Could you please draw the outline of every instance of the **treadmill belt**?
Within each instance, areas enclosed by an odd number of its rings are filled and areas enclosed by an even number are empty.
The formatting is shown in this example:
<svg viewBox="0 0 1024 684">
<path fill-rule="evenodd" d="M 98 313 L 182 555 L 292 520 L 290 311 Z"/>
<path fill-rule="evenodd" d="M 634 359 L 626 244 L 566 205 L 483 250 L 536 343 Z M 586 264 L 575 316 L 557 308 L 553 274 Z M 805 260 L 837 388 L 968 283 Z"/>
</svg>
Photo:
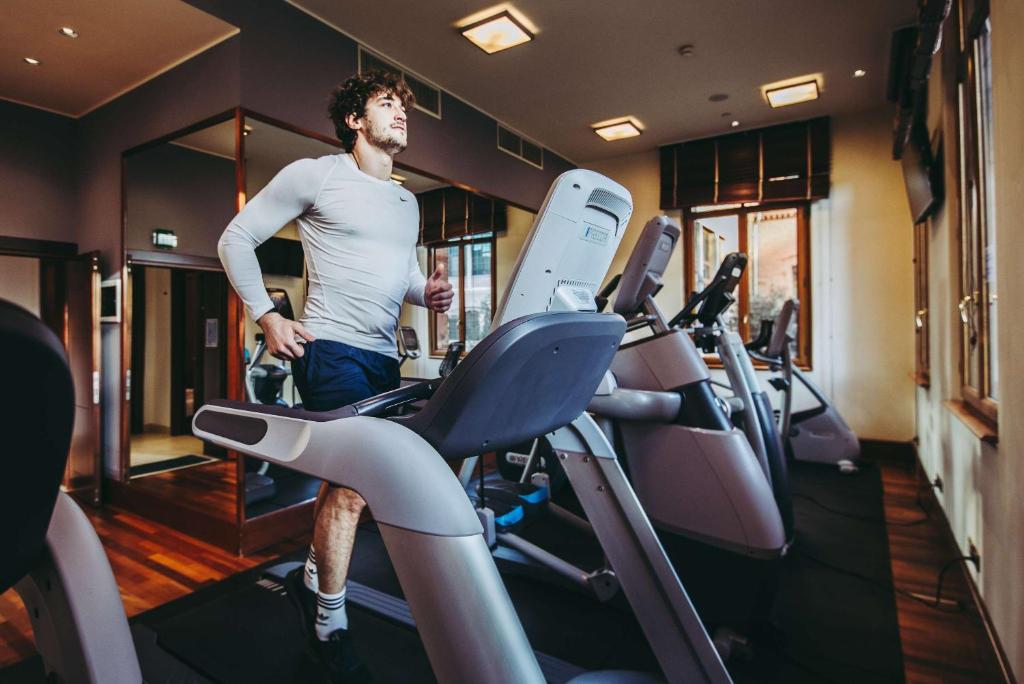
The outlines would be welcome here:
<svg viewBox="0 0 1024 684">
<path fill-rule="evenodd" d="M 210 679 L 225 684 L 296 683 L 318 681 L 316 670 L 311 670 L 304 657 L 305 635 L 298 615 L 282 587 L 271 579 L 256 575 L 246 584 L 160 622 L 157 628 L 159 645 Z M 416 633 L 350 604 L 348 608 L 351 630 L 358 635 L 357 649 L 374 676 L 375 682 L 435 682 L 425 653 Z"/>
</svg>

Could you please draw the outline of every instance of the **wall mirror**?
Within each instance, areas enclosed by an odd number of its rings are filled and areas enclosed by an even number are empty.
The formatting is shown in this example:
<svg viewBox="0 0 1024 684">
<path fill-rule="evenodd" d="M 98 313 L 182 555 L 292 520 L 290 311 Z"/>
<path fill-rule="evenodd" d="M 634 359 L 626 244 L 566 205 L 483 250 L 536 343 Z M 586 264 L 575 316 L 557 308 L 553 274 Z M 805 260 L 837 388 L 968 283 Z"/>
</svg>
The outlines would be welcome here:
<svg viewBox="0 0 1024 684">
<path fill-rule="evenodd" d="M 227 280 L 216 253 L 216 242 L 240 205 L 263 189 L 276 173 L 295 160 L 339 153 L 335 142 L 240 109 L 124 154 L 124 246 L 126 259 L 122 329 L 123 368 L 128 389 L 122 407 L 121 475 L 112 484 L 111 498 L 120 505 L 224 547 L 246 553 L 309 529 L 319 481 L 203 443 L 191 434 L 191 417 L 209 399 L 225 397 L 258 403 L 294 406 L 301 402 L 288 364 L 265 353 L 260 328 L 249 318 Z M 460 341 L 470 348 L 489 331 L 490 319 L 532 224 L 535 213 L 474 192 L 470 186 L 438 179 L 396 163 L 392 180 L 415 193 L 421 212 L 419 259 L 425 275 L 442 263 L 457 295 L 448 314 L 434 314 L 418 307 L 404 307 L 400 324 L 413 329 L 422 353 L 402 366 L 404 377 L 433 377 L 449 342 Z M 301 239 L 293 221 L 257 249 L 267 291 L 283 313 L 301 319 L 308 285 Z"/>
</svg>

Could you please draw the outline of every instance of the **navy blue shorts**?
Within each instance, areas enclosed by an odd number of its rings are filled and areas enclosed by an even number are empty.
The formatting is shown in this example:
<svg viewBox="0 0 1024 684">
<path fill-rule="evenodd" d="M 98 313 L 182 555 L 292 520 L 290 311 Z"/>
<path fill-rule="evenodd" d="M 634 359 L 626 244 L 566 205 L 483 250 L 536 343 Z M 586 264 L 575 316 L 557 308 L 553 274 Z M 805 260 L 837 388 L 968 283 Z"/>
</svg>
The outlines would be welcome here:
<svg viewBox="0 0 1024 684">
<path fill-rule="evenodd" d="M 399 387 L 400 383 L 399 361 L 391 357 L 331 340 L 319 339 L 304 345 L 304 355 L 292 361 L 293 378 L 303 402 L 303 408 L 312 411 L 330 411 Z"/>
</svg>

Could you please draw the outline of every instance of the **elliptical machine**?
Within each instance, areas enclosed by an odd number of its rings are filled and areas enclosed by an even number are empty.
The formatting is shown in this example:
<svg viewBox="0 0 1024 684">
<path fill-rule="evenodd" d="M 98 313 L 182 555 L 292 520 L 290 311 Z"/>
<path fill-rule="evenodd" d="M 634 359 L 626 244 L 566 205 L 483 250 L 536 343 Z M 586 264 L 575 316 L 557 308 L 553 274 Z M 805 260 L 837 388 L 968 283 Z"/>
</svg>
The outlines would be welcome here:
<svg viewBox="0 0 1024 684">
<path fill-rule="evenodd" d="M 792 328 L 799 311 L 799 302 L 791 299 L 786 301 L 775 319 L 763 321 L 758 337 L 746 345 L 752 357 L 768 364 L 771 371 L 779 374 L 768 381 L 783 396 L 779 419 L 780 432 L 789 456 L 797 461 L 836 465 L 842 474 L 852 474 L 858 471 L 856 463 L 860 453 L 860 446 L 857 437 L 818 386 L 793 362 L 791 348 L 794 341 Z M 814 406 L 794 412 L 792 409 L 795 378 L 817 402 Z"/>
<path fill-rule="evenodd" d="M 743 430 L 754 451 L 769 482 L 785 528 L 787 545 L 791 544 L 796 536 L 787 464 L 781 437 L 767 393 L 760 386 L 749 354 L 741 337 L 726 326 L 723 313 L 735 302 L 734 292 L 741 278 L 747 263 L 747 256 L 742 253 L 730 253 L 725 257 L 716 274 L 704 290 L 692 294 L 683 307 L 668 324 L 673 327 L 683 327 L 692 333 L 695 344 L 705 352 L 718 354 L 729 381 L 724 387 L 734 393 L 729 402 L 732 422 Z"/>
</svg>

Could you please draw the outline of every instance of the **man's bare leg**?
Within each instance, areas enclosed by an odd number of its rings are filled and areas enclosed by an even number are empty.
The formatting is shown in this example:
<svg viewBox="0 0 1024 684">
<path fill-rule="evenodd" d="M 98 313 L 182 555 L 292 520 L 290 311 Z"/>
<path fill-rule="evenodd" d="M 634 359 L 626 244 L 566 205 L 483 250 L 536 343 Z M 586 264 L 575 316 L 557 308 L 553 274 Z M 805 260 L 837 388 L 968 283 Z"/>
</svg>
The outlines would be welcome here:
<svg viewBox="0 0 1024 684">
<path fill-rule="evenodd" d="M 316 515 L 313 544 L 315 549 L 317 565 L 318 597 L 316 631 L 319 639 L 326 639 L 332 631 L 347 628 L 347 618 L 344 607 L 344 589 L 360 516 L 366 504 L 362 497 L 353 490 L 339 487 L 329 487 L 325 485 L 321 488 L 315 509 Z"/>
</svg>

